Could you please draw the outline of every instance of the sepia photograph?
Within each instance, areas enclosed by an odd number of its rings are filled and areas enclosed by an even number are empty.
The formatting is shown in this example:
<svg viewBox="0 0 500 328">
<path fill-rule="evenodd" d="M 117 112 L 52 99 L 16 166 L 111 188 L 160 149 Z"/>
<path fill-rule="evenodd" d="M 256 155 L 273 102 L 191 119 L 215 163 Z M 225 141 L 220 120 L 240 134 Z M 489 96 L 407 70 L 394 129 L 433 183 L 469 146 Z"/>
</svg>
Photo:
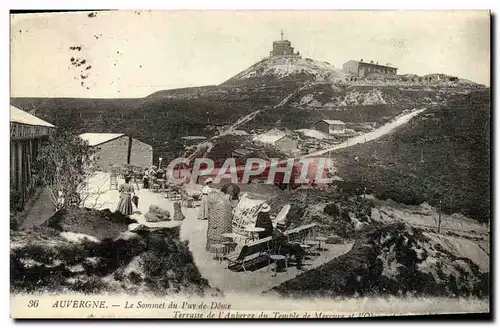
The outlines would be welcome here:
<svg viewBox="0 0 500 328">
<path fill-rule="evenodd" d="M 139 10 L 10 12 L 10 312 L 13 319 L 46 318 L 281 319 L 322 319 L 473 314 L 491 315 L 491 127 L 491 12 L 486 10 L 439 11 L 271 10 Z"/>
</svg>

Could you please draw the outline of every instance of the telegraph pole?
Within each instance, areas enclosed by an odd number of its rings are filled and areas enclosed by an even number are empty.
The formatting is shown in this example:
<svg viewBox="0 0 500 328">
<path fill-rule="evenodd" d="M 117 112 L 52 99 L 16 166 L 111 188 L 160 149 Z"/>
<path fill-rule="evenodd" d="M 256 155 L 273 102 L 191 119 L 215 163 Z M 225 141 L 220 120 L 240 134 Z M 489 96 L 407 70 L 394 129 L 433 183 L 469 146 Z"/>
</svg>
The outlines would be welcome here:
<svg viewBox="0 0 500 328">
<path fill-rule="evenodd" d="M 437 232 L 440 233 L 441 227 L 441 206 L 442 202 L 440 199 L 439 201 L 438 218 L 438 223 Z"/>
</svg>

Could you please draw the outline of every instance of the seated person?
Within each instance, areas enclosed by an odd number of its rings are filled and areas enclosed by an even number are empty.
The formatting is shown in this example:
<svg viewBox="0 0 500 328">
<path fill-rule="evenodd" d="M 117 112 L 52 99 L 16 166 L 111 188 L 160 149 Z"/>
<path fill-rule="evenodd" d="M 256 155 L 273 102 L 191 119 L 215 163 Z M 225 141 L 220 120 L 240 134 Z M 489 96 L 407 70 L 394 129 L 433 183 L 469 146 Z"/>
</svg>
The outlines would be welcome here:
<svg viewBox="0 0 500 328">
<path fill-rule="evenodd" d="M 276 242 L 275 246 L 277 251 L 282 255 L 294 255 L 296 262 L 296 266 L 298 270 L 303 270 L 303 257 L 305 256 L 305 252 L 302 248 L 298 243 L 292 243 L 288 242 L 288 238 L 284 234 L 287 228 L 285 224 L 281 222 L 277 222 L 276 229 L 273 230 L 272 234 Z"/>
<path fill-rule="evenodd" d="M 256 221 L 255 227 L 263 228 L 266 230 L 259 232 L 258 231 L 258 235 L 259 239 L 265 238 L 273 235 L 273 225 L 270 216 L 270 206 L 266 203 L 264 203 L 259 210 Z"/>
</svg>

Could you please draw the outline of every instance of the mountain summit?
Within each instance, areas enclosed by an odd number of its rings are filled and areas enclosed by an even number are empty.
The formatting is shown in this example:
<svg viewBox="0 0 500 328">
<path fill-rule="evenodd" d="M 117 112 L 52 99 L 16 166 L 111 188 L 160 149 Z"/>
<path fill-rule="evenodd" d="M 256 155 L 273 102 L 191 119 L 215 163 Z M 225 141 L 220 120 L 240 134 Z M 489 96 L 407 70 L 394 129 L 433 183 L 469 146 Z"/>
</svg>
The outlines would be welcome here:
<svg viewBox="0 0 500 328">
<path fill-rule="evenodd" d="M 301 57 L 300 52 L 296 51 L 289 40 L 283 40 L 283 30 L 281 33 L 281 39 L 272 43 L 273 48 L 267 57 L 239 73 L 227 81 L 221 84 L 222 86 L 245 85 L 252 85 L 273 84 L 273 82 L 282 83 L 285 81 L 292 81 L 299 84 L 304 82 L 323 81 L 328 81 L 332 82 L 337 80 L 346 78 L 346 74 L 339 70 L 329 63 Z"/>
<path fill-rule="evenodd" d="M 315 60 L 308 58 L 302 58 L 298 56 L 272 56 L 260 61 L 241 72 L 222 84 L 223 85 L 256 84 L 260 84 L 264 81 L 268 83 L 273 81 L 280 82 L 283 80 L 294 80 L 298 82 L 323 81 L 333 82 L 337 80 L 345 80 L 346 74 L 339 70 L 329 63 Z"/>
</svg>

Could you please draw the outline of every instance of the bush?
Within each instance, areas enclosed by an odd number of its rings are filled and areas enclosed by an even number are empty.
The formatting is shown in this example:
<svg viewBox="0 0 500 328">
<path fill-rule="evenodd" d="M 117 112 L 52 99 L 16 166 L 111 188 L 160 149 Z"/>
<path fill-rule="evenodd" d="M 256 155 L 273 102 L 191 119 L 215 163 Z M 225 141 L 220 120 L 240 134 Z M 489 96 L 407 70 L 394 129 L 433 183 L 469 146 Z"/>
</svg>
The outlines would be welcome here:
<svg viewBox="0 0 500 328">
<path fill-rule="evenodd" d="M 10 230 L 13 231 L 14 231 L 18 230 L 19 226 L 19 224 L 14 215 L 11 212 L 10 217 Z"/>
<path fill-rule="evenodd" d="M 22 198 L 22 194 L 17 191 L 11 189 L 10 194 L 10 212 L 15 214 L 15 213 L 23 211 L 24 207 L 23 199 Z"/>
<path fill-rule="evenodd" d="M 187 286 L 194 285 L 200 287 L 208 287 L 208 283 L 206 279 L 202 278 L 201 274 L 194 264 L 192 256 L 187 246 L 187 244 L 160 234 L 155 233 L 149 238 L 148 249 L 141 257 L 140 263 L 147 278 L 145 282 L 154 290 L 164 291 L 175 285 L 176 286 L 180 285 Z"/>
</svg>

